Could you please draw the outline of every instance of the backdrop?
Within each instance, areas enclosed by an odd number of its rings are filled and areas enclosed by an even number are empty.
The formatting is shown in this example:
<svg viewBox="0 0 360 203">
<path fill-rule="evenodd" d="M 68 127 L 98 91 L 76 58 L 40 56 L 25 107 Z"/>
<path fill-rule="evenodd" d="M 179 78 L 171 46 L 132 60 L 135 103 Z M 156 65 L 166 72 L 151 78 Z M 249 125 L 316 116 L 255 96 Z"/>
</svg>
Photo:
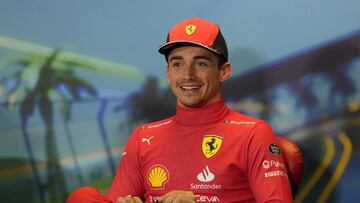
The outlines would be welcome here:
<svg viewBox="0 0 360 203">
<path fill-rule="evenodd" d="M 116 170 L 124 144 L 132 130 L 139 124 L 164 118 L 174 113 L 175 101 L 165 81 L 165 60 L 156 50 L 164 40 L 171 26 L 189 17 L 204 17 L 219 24 L 227 41 L 233 68 L 232 77 L 223 85 L 224 99 L 231 109 L 269 121 L 278 136 L 285 136 L 299 145 L 305 161 L 304 174 L 294 202 L 356 202 L 359 197 L 357 193 L 360 187 L 360 71 L 360 2 L 355 0 L 338 1 L 329 0 L 289 2 L 284 0 L 270 1 L 239 1 L 235 0 L 219 1 L 204 0 L 160 1 L 123 1 L 119 0 L 97 1 L 93 0 L 83 1 L 27 1 L 1 0 L 0 8 L 0 202 L 63 202 L 71 191 L 84 185 L 91 185 L 106 193 Z"/>
</svg>

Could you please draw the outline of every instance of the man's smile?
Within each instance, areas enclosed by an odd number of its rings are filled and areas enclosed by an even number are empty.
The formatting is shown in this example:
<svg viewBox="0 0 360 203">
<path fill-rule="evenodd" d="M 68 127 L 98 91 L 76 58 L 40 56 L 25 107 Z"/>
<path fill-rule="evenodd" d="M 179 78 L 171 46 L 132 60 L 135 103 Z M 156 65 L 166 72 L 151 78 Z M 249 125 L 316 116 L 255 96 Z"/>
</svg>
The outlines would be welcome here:
<svg viewBox="0 0 360 203">
<path fill-rule="evenodd" d="M 200 88 L 203 86 L 199 84 L 187 84 L 185 85 L 180 85 L 180 89 L 185 93 L 195 93 L 200 90 Z"/>
</svg>

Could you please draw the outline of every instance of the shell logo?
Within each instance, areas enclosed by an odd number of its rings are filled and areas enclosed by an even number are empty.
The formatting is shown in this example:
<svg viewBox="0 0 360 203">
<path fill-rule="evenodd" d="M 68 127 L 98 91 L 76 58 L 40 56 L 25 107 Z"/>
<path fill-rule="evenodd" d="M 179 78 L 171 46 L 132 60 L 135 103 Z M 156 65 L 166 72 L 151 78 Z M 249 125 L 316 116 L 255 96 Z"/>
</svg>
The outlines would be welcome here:
<svg viewBox="0 0 360 203">
<path fill-rule="evenodd" d="M 155 165 L 151 167 L 148 173 L 148 180 L 151 187 L 151 188 L 156 189 L 163 189 L 165 184 L 169 179 L 168 171 L 165 166 L 159 165 Z"/>
</svg>

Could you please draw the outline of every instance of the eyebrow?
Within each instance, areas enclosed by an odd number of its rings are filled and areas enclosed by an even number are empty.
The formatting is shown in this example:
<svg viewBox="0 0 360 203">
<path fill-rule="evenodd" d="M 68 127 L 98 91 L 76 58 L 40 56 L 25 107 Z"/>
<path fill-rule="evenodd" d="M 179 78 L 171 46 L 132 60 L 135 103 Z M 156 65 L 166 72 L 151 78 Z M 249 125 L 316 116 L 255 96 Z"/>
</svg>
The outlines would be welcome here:
<svg viewBox="0 0 360 203">
<path fill-rule="evenodd" d="M 211 59 L 212 58 L 206 55 L 197 55 L 193 57 L 194 60 L 205 59 L 205 60 L 212 61 Z M 174 55 L 176 56 L 171 56 L 169 60 L 170 61 L 176 60 L 180 60 L 185 59 L 181 56 Z"/>
<path fill-rule="evenodd" d="M 169 60 L 170 61 L 176 60 L 180 60 L 184 58 L 181 56 L 174 55 L 176 56 L 171 56 Z"/>
<path fill-rule="evenodd" d="M 212 58 L 206 55 L 198 55 L 200 56 L 195 56 L 192 58 L 196 60 L 199 59 L 204 59 L 209 61 L 213 61 L 210 59 Z"/>
</svg>

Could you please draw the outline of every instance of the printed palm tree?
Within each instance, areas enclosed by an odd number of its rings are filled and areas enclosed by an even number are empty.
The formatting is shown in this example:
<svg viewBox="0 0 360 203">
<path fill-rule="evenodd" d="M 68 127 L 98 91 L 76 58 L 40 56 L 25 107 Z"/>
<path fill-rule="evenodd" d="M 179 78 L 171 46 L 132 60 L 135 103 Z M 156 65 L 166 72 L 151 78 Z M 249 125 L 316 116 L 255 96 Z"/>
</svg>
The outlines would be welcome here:
<svg viewBox="0 0 360 203">
<path fill-rule="evenodd" d="M 175 114 L 175 107 L 176 99 L 172 92 L 171 92 L 170 88 L 161 89 L 158 84 L 158 79 L 154 77 L 148 77 L 140 90 L 130 95 L 124 104 L 116 106 L 114 111 L 125 110 L 128 115 L 128 119 L 126 125 L 127 126 L 130 124 L 137 124 L 140 122 L 151 122 L 163 119 L 171 116 Z M 120 126 L 123 127 L 123 125 Z"/>
<path fill-rule="evenodd" d="M 68 62 L 59 63 L 55 60 L 60 50 L 57 50 L 41 64 L 42 57 L 33 56 L 27 57 L 22 60 L 17 61 L 24 66 L 14 74 L 14 79 L 18 79 L 16 84 L 9 93 L 9 100 L 22 94 L 24 98 L 20 103 L 20 114 L 22 126 L 22 131 L 26 141 L 26 144 L 34 172 L 35 178 L 38 185 L 42 201 L 44 200 L 43 183 L 42 185 L 36 167 L 27 130 L 27 122 L 29 118 L 33 113 L 36 108 L 39 110 L 42 120 L 45 125 L 45 141 L 47 161 L 47 184 L 44 186 L 48 189 L 51 203 L 59 200 L 65 202 L 66 186 L 64 176 L 60 165 L 58 152 L 55 140 L 53 117 L 53 108 L 52 97 L 60 97 L 63 102 L 62 110 L 63 110 L 67 135 L 72 154 L 75 159 L 76 168 L 80 171 L 75 150 L 68 130 L 67 123 L 70 117 L 69 102 L 64 93 L 58 90 L 61 84 L 67 86 L 72 97 L 76 99 L 80 99 L 80 94 L 79 89 L 83 89 L 92 96 L 96 96 L 96 90 L 91 85 L 74 74 L 71 68 L 72 64 Z M 35 80 L 27 79 L 32 76 L 38 79 Z M 26 84 L 26 81 L 32 81 L 34 84 Z M 22 78 L 25 83 L 25 84 L 20 83 Z M 82 183 L 82 178 L 79 177 Z"/>
<path fill-rule="evenodd" d="M 31 145 L 29 137 L 27 130 L 27 123 L 29 118 L 33 113 L 37 103 L 44 104 L 39 106 L 40 108 L 41 116 L 44 120 L 52 115 L 51 109 L 49 109 L 49 105 L 48 100 L 45 95 L 44 89 L 40 89 L 40 87 L 37 79 L 31 79 L 31 76 L 33 76 L 41 78 L 39 73 L 42 65 L 38 57 L 34 56 L 24 58 L 17 58 L 15 61 L 15 65 L 19 65 L 23 67 L 19 70 L 15 71 L 11 78 L 16 81 L 15 85 L 9 90 L 8 97 L 8 103 L 10 106 L 14 104 L 15 97 L 21 97 L 20 108 L 21 127 L 23 136 L 25 140 L 26 146 L 28 152 L 31 165 L 33 169 L 34 174 L 36 183 L 40 194 L 40 198 L 43 203 L 45 198 L 43 189 L 43 185 L 41 182 L 38 171 L 36 167 L 36 162 L 33 154 Z M 51 122 L 53 121 L 46 122 L 46 126 L 47 142 L 52 140 L 47 139 L 52 135 Z M 58 159 L 57 154 L 51 153 L 48 156 L 48 160 L 51 156 L 53 158 Z M 63 181 L 63 174 L 55 174 L 59 176 L 60 180 Z M 54 160 L 49 160 L 48 167 L 53 167 L 49 165 L 52 164 Z M 64 184 L 59 182 L 59 187 L 63 188 Z M 48 62 L 46 62 L 43 67 L 48 67 Z M 49 58 L 53 61 L 53 56 Z M 44 76 L 44 71 L 42 71 L 42 76 Z M 58 166 L 54 167 L 58 170 Z M 8 65 L 7 62 L 3 64 Z"/>
<path fill-rule="evenodd" d="M 70 149 L 71 153 L 73 157 L 76 169 L 79 182 L 79 183 L 81 186 L 85 184 L 84 179 L 81 173 L 80 166 L 78 159 L 77 154 L 75 147 L 70 130 L 69 125 L 69 123 L 71 119 L 71 113 L 72 101 L 70 101 L 66 99 L 64 99 L 62 108 L 60 110 L 63 116 L 64 120 L 65 131 L 68 142 Z"/>
<path fill-rule="evenodd" d="M 20 114 L 22 126 L 22 130 L 25 140 L 30 160 L 34 173 L 35 179 L 39 189 L 39 194 L 42 200 L 44 200 L 44 192 L 36 166 L 36 162 L 32 152 L 30 140 L 26 129 L 28 119 L 33 113 L 35 108 L 38 107 L 42 119 L 46 127 L 46 140 L 47 156 L 48 182 L 47 187 L 51 197 L 55 197 L 59 194 L 66 194 L 65 184 L 62 171 L 59 162 L 59 158 L 54 137 L 53 124 L 53 105 L 51 100 L 61 100 L 63 104 L 61 109 L 64 117 L 65 128 L 71 151 L 75 160 L 77 170 L 80 170 L 77 161 L 76 151 L 69 133 L 68 122 L 70 118 L 70 110 L 71 102 L 62 91 L 58 91 L 65 86 L 74 100 L 80 99 L 81 89 L 87 91 L 91 96 L 96 96 L 96 91 L 91 85 L 74 74 L 74 71 L 69 67 L 76 66 L 81 66 L 85 67 L 84 63 L 55 60 L 60 50 L 56 50 L 42 65 L 41 63 L 42 56 L 30 56 L 23 58 L 12 58 L 16 65 L 24 67 L 14 73 L 12 78 L 17 82 L 9 92 L 8 96 L 9 104 L 13 104 L 12 100 L 15 100 L 15 97 L 23 97 L 20 103 Z M 111 154 L 110 146 L 108 143 L 106 132 L 103 128 L 101 131 L 112 172 L 114 174 L 115 168 Z M 101 128 L 103 122 L 100 117 L 98 121 Z M 79 180 L 83 184 L 82 176 L 79 176 Z M 62 197 L 60 201 L 64 202 L 64 197 Z M 57 200 L 51 200 L 52 203 Z M 91 68 L 88 64 L 86 67 Z"/>
<path fill-rule="evenodd" d="M 45 202 L 45 193 L 43 189 L 43 185 L 41 182 L 40 176 L 36 166 L 36 161 L 33 154 L 32 145 L 28 134 L 27 127 L 27 123 L 29 116 L 33 113 L 35 101 L 32 96 L 28 96 L 25 100 L 25 95 L 34 86 L 30 76 L 31 76 L 33 71 L 36 71 L 35 67 L 40 65 L 38 58 L 34 56 L 30 57 L 26 58 L 20 57 L 11 57 L 1 59 L 0 69 L 6 66 L 11 63 L 16 69 L 16 66 L 28 67 L 27 71 L 15 71 L 11 76 L 2 78 L 3 83 L 6 83 L 6 81 L 15 81 L 12 87 L 8 90 L 7 100 L 7 104 L 9 109 L 13 109 L 15 102 L 17 98 L 21 98 L 19 106 L 19 109 L 21 121 L 21 129 L 25 142 L 26 149 L 29 157 L 30 165 L 31 165 L 35 181 L 38 191 L 41 202 Z M 32 63 L 28 62 L 32 60 Z"/>
<path fill-rule="evenodd" d="M 61 169 L 58 162 L 59 160 L 54 139 L 53 122 L 52 118 L 53 114 L 53 109 L 52 100 L 61 100 L 63 104 L 61 110 L 64 120 L 65 129 L 71 151 L 75 160 L 77 170 L 80 170 L 78 164 L 74 144 L 73 146 L 68 124 L 71 114 L 70 108 L 72 103 L 66 95 L 61 91 L 61 87 L 66 86 L 71 97 L 76 100 L 80 98 L 81 93 L 80 88 L 96 97 L 96 91 L 89 83 L 76 76 L 71 67 L 78 68 L 82 68 L 134 80 L 142 81 L 145 77 L 136 68 L 74 53 L 68 52 L 62 52 L 59 54 L 60 49 L 52 53 L 52 49 L 50 48 L 17 40 L 0 36 L 0 46 L 18 51 L 33 53 L 25 57 L 21 56 L 0 59 L 0 70 L 12 63 L 14 69 L 21 67 L 8 79 L 16 82 L 10 89 L 7 98 L 9 107 L 13 108 L 16 101 L 20 101 L 20 112 L 22 131 L 30 161 L 39 193 L 40 198 L 44 203 L 45 195 L 36 164 L 27 130 L 27 122 L 29 118 L 33 113 L 37 106 L 46 127 L 46 146 L 50 153 L 47 153 L 48 157 L 48 171 L 49 183 L 48 181 L 49 192 L 64 191 L 65 185 Z M 101 134 L 107 154 L 111 171 L 115 174 L 115 168 L 105 129 L 101 128 L 104 124 L 103 116 L 106 106 L 102 105 L 99 111 L 98 121 L 101 130 Z M 57 180 L 61 182 L 56 187 L 52 186 Z M 78 181 L 83 182 L 80 175 Z M 59 176 L 53 175 L 59 172 Z M 60 192 L 61 195 L 66 193 Z M 48 57 L 49 53 L 52 56 Z"/>
</svg>

